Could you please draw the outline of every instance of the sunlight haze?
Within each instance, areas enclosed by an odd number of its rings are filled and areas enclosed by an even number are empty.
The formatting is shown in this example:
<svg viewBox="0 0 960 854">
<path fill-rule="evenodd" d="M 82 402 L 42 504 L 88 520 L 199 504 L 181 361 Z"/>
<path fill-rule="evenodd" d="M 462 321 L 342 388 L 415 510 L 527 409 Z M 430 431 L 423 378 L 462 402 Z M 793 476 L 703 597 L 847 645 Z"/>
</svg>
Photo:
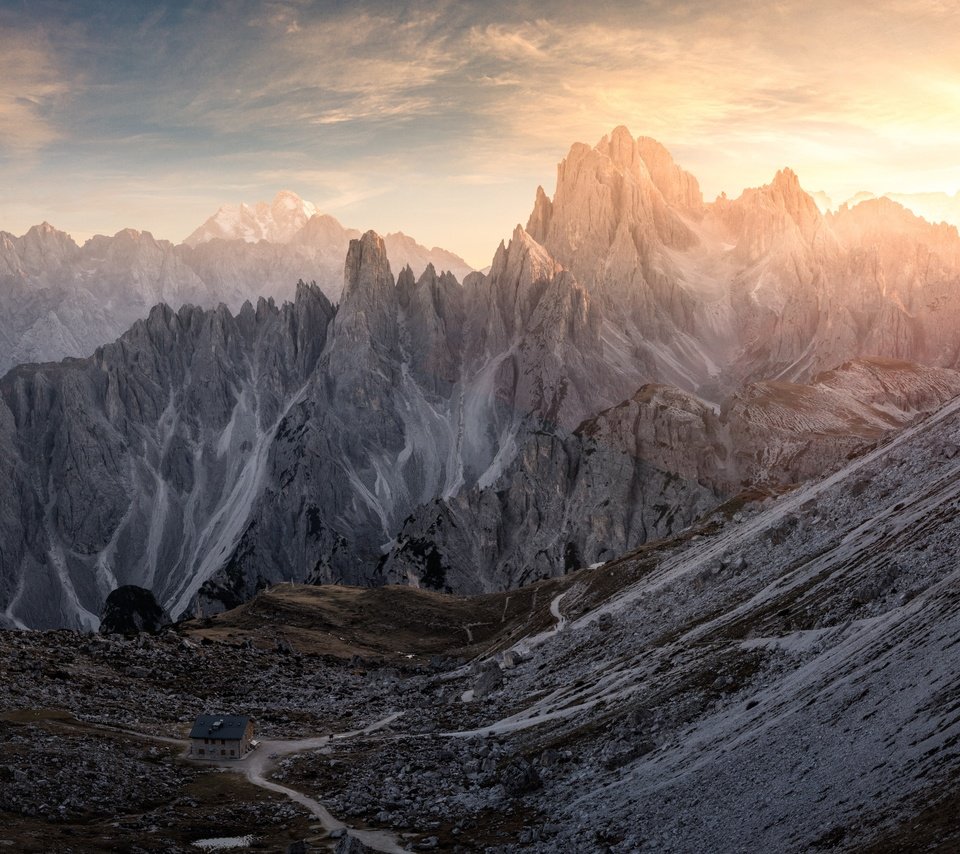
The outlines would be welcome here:
<svg viewBox="0 0 960 854">
<path fill-rule="evenodd" d="M 575 141 L 594 144 L 617 124 L 659 140 L 699 179 L 706 199 L 766 183 L 782 165 L 793 167 L 807 191 L 824 191 L 837 205 L 857 193 L 955 193 L 960 187 L 960 65 L 956 51 L 960 26 L 955 5 L 935 0 L 887 0 L 883 2 L 677 3 L 315 3 L 290 0 L 224 3 L 7 2 L 0 3 L 0 182 L 4 185 L 3 227 L 18 234 L 44 219 L 80 239 L 133 226 L 178 243 L 222 204 L 266 200 L 289 188 L 350 227 L 412 233 L 421 243 L 449 248 L 478 268 L 489 264 L 498 242 L 529 215 L 538 183 L 552 193 L 556 165 Z"/>
</svg>

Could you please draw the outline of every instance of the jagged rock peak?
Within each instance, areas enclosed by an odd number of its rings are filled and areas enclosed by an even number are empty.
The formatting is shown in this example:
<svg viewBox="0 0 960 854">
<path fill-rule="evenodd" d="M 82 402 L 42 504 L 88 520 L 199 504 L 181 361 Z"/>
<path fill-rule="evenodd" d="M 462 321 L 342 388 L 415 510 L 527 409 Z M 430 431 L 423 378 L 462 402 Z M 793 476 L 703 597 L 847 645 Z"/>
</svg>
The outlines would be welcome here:
<svg viewBox="0 0 960 854">
<path fill-rule="evenodd" d="M 62 263 L 68 258 L 76 254 L 79 248 L 71 236 L 65 232 L 59 230 L 45 221 L 39 225 L 32 226 L 20 239 L 16 240 L 22 250 L 23 260 L 29 268 L 41 267 L 47 264 L 57 264 Z"/>
<path fill-rule="evenodd" d="M 332 305 L 329 299 L 315 281 L 306 284 L 302 279 L 297 282 L 294 303 L 297 307 L 309 303 L 319 303 L 328 314 L 332 314 Z M 248 301 L 245 305 L 249 305 Z"/>
<path fill-rule="evenodd" d="M 417 278 L 410 264 L 405 264 L 398 275 L 396 282 L 397 288 L 402 286 L 409 287 L 416 284 Z"/>
<path fill-rule="evenodd" d="M 556 192 L 551 202 L 539 191 L 528 225 L 531 235 L 590 290 L 604 290 L 606 278 L 616 271 L 634 270 L 646 263 L 652 275 L 661 265 L 653 260 L 664 247 L 686 250 L 699 242 L 686 220 L 703 216 L 702 196 L 695 178 L 677 167 L 666 150 L 653 140 L 635 140 L 627 129 L 621 125 L 592 148 L 581 143 L 574 144 L 558 167 Z"/>
<path fill-rule="evenodd" d="M 822 216 L 813 198 L 802 189 L 798 176 L 792 169 L 786 167 L 777 172 L 772 182 L 762 189 L 768 197 L 772 199 L 789 213 L 793 219 L 799 223 L 809 220 L 819 221 Z"/>
<path fill-rule="evenodd" d="M 25 233 L 28 235 L 44 235 L 63 234 L 59 230 L 47 221 L 45 219 L 42 223 L 33 226 Z"/>
<path fill-rule="evenodd" d="M 417 279 L 411 266 L 407 263 L 401 270 L 397 277 L 396 284 L 396 290 L 399 302 L 402 308 L 406 308 L 417 286 Z"/>
<path fill-rule="evenodd" d="M 494 282 L 504 279 L 522 286 L 536 281 L 549 279 L 563 268 L 550 255 L 547 250 L 522 227 L 518 223 L 507 246 L 501 241 L 494 258 L 489 275 Z"/>
<path fill-rule="evenodd" d="M 213 239 L 241 240 L 254 243 L 261 240 L 284 243 L 291 241 L 317 211 L 316 207 L 289 190 L 280 190 L 270 203 L 261 202 L 251 205 L 244 203 L 220 206 L 217 212 L 185 239 L 187 245 L 195 246 Z"/>
<path fill-rule="evenodd" d="M 800 182 L 796 173 L 789 167 L 784 167 L 776 172 L 771 186 L 794 190 L 800 190 Z"/>
<path fill-rule="evenodd" d="M 373 345 L 376 350 L 390 351 L 396 343 L 399 301 L 383 238 L 371 230 L 350 242 L 345 265 L 343 294 L 334 322 L 334 342 L 339 358 L 349 360 L 351 344 Z"/>
<path fill-rule="evenodd" d="M 752 263 L 779 245 L 781 251 L 805 253 L 817 241 L 825 250 L 833 245 L 833 241 L 823 228 L 824 217 L 812 196 L 804 191 L 795 172 L 787 167 L 778 171 L 769 184 L 744 190 L 740 197 L 732 201 L 722 197 L 710 206 L 710 214 L 724 222 L 737 246 L 738 256 Z"/>
<path fill-rule="evenodd" d="M 362 293 L 371 295 L 391 293 L 395 286 L 383 239 L 375 232 L 370 229 L 359 238 L 350 241 L 345 265 L 343 303 L 347 303 Z"/>
<path fill-rule="evenodd" d="M 629 171 L 639 173 L 642 169 L 646 172 L 646 166 L 639 154 L 635 141 L 630 131 L 625 126 L 619 125 L 609 135 L 605 135 L 595 147 L 596 150 L 608 156 L 613 163 Z"/>
<path fill-rule="evenodd" d="M 923 231 L 951 232 L 956 233 L 957 227 L 946 222 L 932 223 L 895 200 L 885 196 L 879 196 L 861 201 L 852 206 L 843 203 L 836 213 L 830 214 L 829 219 L 834 222 L 849 221 L 872 225 L 878 228 L 885 227 L 891 230 L 903 233 Z"/>
<path fill-rule="evenodd" d="M 113 240 L 114 247 L 124 247 L 128 248 L 139 247 L 149 250 L 156 248 L 167 250 L 172 249 L 173 245 L 170 241 L 155 238 L 151 231 L 143 231 L 128 227 L 120 230 L 114 235 Z"/>
<path fill-rule="evenodd" d="M 322 247 L 346 245 L 349 239 L 361 236 L 358 230 L 345 228 L 338 220 L 328 214 L 314 213 L 304 225 L 291 239 L 291 243 L 299 245 L 318 246 Z"/>
<path fill-rule="evenodd" d="M 778 209 L 782 210 L 802 228 L 821 221 L 823 217 L 812 196 L 804 191 L 795 172 L 789 168 L 783 168 L 776 173 L 772 182 L 761 189 L 762 193 L 775 204 Z"/>
<path fill-rule="evenodd" d="M 528 220 L 526 231 L 539 242 L 545 241 L 553 211 L 553 205 L 542 186 L 537 186 L 534 208 Z"/>
<path fill-rule="evenodd" d="M 667 148 L 653 138 L 640 136 L 635 139 L 627 127 L 620 125 L 598 143 L 594 149 L 607 156 L 615 165 L 639 179 L 646 177 L 650 179 L 661 193 L 667 203 L 696 211 L 702 210 L 703 200 L 699 185 L 695 177 L 678 166 Z"/>
<path fill-rule="evenodd" d="M 657 141 L 649 137 L 638 137 L 637 142 L 638 152 L 646 165 L 655 184 L 669 204 L 695 212 L 701 212 L 703 208 L 703 197 L 697 180 L 694 176 L 677 165 L 667 148 Z"/>
<path fill-rule="evenodd" d="M 58 229 L 45 220 L 41 224 L 32 226 L 23 236 L 20 240 L 26 243 L 41 243 L 47 245 L 53 244 L 66 246 L 70 246 L 76 249 L 77 245 L 70 235 Z"/>
<path fill-rule="evenodd" d="M 437 280 L 438 276 L 436 269 L 431 261 L 425 268 L 418 282 L 432 282 Z"/>
<path fill-rule="evenodd" d="M 292 191 L 288 190 L 280 190 L 276 194 L 270 206 L 276 210 L 284 209 L 289 210 L 306 209 L 315 211 L 315 207 L 310 203 L 303 200 L 299 195 Z"/>
<path fill-rule="evenodd" d="M 838 211 L 827 215 L 827 222 L 843 245 L 879 249 L 893 263 L 905 264 L 915 251 L 935 253 L 940 262 L 955 268 L 960 262 L 960 234 L 955 226 L 944 222 L 933 224 L 888 197 L 877 197 L 860 202 L 851 208 L 843 204 Z"/>
</svg>

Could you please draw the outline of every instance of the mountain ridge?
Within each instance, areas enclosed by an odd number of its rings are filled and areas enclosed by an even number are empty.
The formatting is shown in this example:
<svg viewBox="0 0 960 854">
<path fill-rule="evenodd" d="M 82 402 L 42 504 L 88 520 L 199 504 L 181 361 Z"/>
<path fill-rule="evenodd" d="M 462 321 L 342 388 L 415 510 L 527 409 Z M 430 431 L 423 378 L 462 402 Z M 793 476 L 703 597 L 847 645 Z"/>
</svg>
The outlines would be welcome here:
<svg viewBox="0 0 960 854">
<path fill-rule="evenodd" d="M 221 235 L 187 245 L 154 238 L 150 232 L 127 228 L 112 236 L 96 235 L 79 246 L 70 236 L 47 223 L 30 228 L 21 238 L 0 231 L 0 373 L 22 362 L 41 362 L 88 355 L 98 346 L 115 339 L 161 300 L 176 307 L 186 302 L 214 308 L 221 301 L 237 311 L 247 299 L 255 303 L 260 296 L 289 299 L 298 280 L 317 281 L 331 299 L 338 300 L 343 282 L 343 261 L 351 239 L 361 236 L 359 231 L 344 228 L 332 217 L 317 213 L 308 218 L 288 220 L 284 227 L 300 223 L 285 242 L 226 239 Z M 430 263 L 461 278 L 472 271 L 458 256 L 439 248 L 428 249 L 400 231 L 385 238 L 388 254 L 398 268 L 409 264 L 418 276 Z M 289 202 L 300 199 L 291 193 L 280 193 Z"/>
<path fill-rule="evenodd" d="M 174 615 L 232 607 L 279 580 L 381 584 L 392 580 L 469 592 L 505 588 L 559 574 L 682 529 L 745 486 L 772 489 L 819 476 L 953 396 L 960 348 L 960 237 L 884 202 L 824 217 L 790 170 L 780 170 L 769 185 L 709 204 L 664 148 L 619 128 L 593 148 L 577 143 L 559 169 L 555 197 L 538 190 L 530 220 L 497 248 L 489 273 L 457 279 L 428 264 L 419 277 L 406 265 L 394 276 L 386 240 L 371 232 L 352 239 L 346 253 L 342 297 L 337 307 L 316 287 L 300 283 L 293 304 L 263 298 L 230 308 L 158 308 L 88 359 L 15 368 L 0 381 L 0 437 L 10 477 L 0 487 L 0 517 L 15 548 L 0 555 L 0 608 L 8 623 L 92 625 L 111 584 L 146 585 Z M 127 232 L 88 251 L 130 259 L 125 269 L 149 270 L 147 259 L 171 250 L 143 233 Z M 33 232 L 27 257 L 42 264 L 44 239 L 58 252 L 54 232 Z M 182 251 L 195 259 L 223 244 L 213 239 Z M 240 245 L 261 254 L 279 247 L 262 242 Z M 332 222 L 310 219 L 321 232 Z"/>
</svg>

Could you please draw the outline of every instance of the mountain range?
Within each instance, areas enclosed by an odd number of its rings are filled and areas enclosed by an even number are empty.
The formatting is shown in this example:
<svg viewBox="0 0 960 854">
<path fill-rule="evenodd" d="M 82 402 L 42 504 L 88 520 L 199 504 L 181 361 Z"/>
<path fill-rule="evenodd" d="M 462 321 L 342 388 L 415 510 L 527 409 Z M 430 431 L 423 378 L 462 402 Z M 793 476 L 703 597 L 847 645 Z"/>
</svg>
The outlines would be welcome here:
<svg viewBox="0 0 960 854">
<path fill-rule="evenodd" d="M 853 207 L 861 202 L 878 198 L 886 198 L 901 205 L 930 222 L 943 222 L 960 227 L 960 191 L 952 195 L 945 192 L 900 193 L 890 192 L 879 196 L 869 191 L 859 191 L 838 206 L 826 193 L 819 192 L 812 194 L 822 212 L 835 211 L 842 206 Z"/>
<path fill-rule="evenodd" d="M 208 270 L 207 282 L 234 282 L 233 297 L 212 308 L 161 304 L 88 358 L 17 366 L 0 381 L 0 527 L 0 614 L 7 625 L 95 627 L 106 594 L 126 582 L 149 588 L 174 616 L 223 610 L 281 579 L 373 585 L 398 582 L 457 592 L 497 591 L 605 561 L 652 539 L 676 533 L 736 496 L 772 496 L 792 484 L 824 476 L 960 394 L 960 237 L 953 226 L 930 224 L 887 198 L 824 214 L 788 168 L 737 198 L 704 203 L 698 184 L 659 143 L 618 128 L 593 147 L 576 143 L 560 165 L 554 197 L 538 189 L 530 219 L 496 250 L 489 272 L 465 275 L 392 266 L 390 244 L 372 232 L 350 237 L 338 304 L 318 286 L 300 283 L 291 302 L 241 300 L 235 258 L 284 259 L 306 230 L 328 228 L 327 220 L 284 197 L 273 207 L 222 210 L 179 248 L 132 233 L 78 247 L 51 229 L 33 229 L 16 249 L 38 269 L 93 251 L 165 258 L 161 301 L 177 305 L 181 268 Z M 122 281 L 95 274 L 96 281 L 123 293 Z M 266 235 L 288 242 L 245 242 Z"/>
<path fill-rule="evenodd" d="M 70 236 L 45 222 L 19 237 L 0 231 L 0 372 L 24 362 L 42 362 L 89 355 L 98 345 L 115 339 L 159 302 L 215 308 L 221 302 L 237 312 L 246 300 L 256 301 L 260 295 L 280 301 L 293 298 L 297 280 L 316 281 L 331 299 L 338 300 L 343 284 L 343 263 L 350 241 L 360 236 L 360 232 L 346 227 L 289 191 L 279 192 L 273 202 L 222 208 L 180 245 L 156 239 L 148 232 L 126 229 L 111 237 L 95 236 L 79 247 Z M 455 254 L 439 248 L 428 249 L 399 231 L 384 238 L 388 254 L 398 269 L 409 264 L 419 275 L 429 264 L 463 278 L 472 269 Z"/>
</svg>

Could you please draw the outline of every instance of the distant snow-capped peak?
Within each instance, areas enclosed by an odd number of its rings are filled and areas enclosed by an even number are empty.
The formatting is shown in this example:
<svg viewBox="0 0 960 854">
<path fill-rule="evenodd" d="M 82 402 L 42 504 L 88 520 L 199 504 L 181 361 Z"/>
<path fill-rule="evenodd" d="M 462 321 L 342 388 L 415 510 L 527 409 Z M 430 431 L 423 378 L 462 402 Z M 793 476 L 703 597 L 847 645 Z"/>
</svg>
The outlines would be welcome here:
<svg viewBox="0 0 960 854">
<path fill-rule="evenodd" d="M 277 193 L 272 202 L 261 201 L 254 204 L 224 205 L 184 241 L 189 245 L 196 245 L 214 239 L 240 240 L 253 243 L 263 240 L 278 243 L 288 243 L 318 211 L 315 205 L 301 198 L 291 191 L 284 190 Z"/>
</svg>

